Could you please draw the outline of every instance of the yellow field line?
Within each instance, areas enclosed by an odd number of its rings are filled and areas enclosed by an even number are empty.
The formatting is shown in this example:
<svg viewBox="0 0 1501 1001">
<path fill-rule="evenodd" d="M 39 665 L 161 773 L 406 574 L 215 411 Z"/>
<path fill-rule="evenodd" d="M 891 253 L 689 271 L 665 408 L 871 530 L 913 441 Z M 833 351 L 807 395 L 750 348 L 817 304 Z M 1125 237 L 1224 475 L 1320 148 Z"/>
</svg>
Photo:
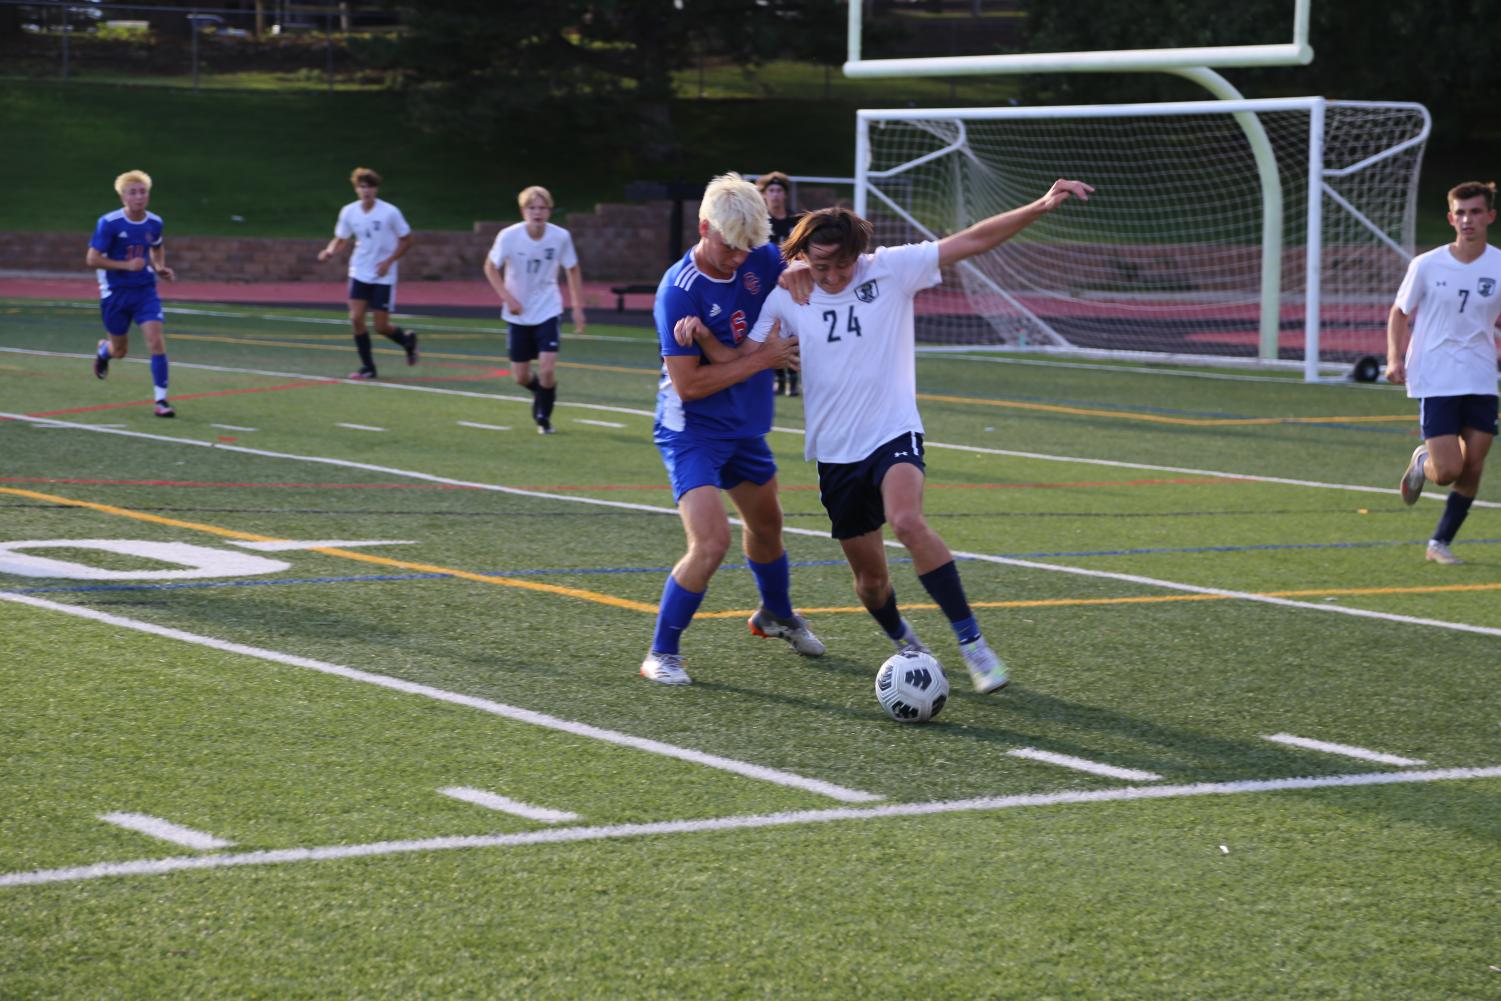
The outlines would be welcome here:
<svg viewBox="0 0 1501 1001">
<path fill-rule="evenodd" d="M 658 606 L 590 591 L 505 577 L 481 574 L 436 565 L 401 560 L 332 547 L 314 547 L 306 551 L 389 567 L 447 576 L 476 582 L 560 595 L 655 615 Z M 180 520 L 114 506 L 10 487 L 0 487 L 0 492 L 42 501 L 87 509 L 154 524 L 186 529 L 243 541 L 278 542 L 290 540 L 200 523 Z"/>
<path fill-rule="evenodd" d="M 1258 426 L 1307 423 L 1378 423 L 1412 421 L 1411 414 L 1401 415 L 1238 418 L 1188 418 L 1121 410 L 1107 410 L 1072 407 L 1032 402 L 998 400 L 919 393 L 918 399 L 928 401 L 1055 413 L 1077 416 L 1103 417 L 1182 426 L 1215 427 L 1226 426 Z"/>
</svg>

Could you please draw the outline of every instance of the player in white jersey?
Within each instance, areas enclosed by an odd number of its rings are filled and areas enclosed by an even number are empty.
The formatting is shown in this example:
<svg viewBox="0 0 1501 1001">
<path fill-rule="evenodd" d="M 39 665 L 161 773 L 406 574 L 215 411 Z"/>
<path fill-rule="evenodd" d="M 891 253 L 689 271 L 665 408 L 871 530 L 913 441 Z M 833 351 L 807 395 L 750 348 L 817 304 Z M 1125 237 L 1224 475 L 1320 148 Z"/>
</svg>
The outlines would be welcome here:
<svg viewBox="0 0 1501 1001">
<path fill-rule="evenodd" d="M 328 260 L 354 242 L 349 264 L 348 310 L 361 367 L 349 377 L 362 380 L 377 378 L 377 373 L 366 325 L 367 314 L 373 314 L 376 331 L 403 348 L 408 366 L 418 361 L 417 334 L 390 324 L 390 313 L 394 308 L 398 272 L 397 263 L 414 242 L 411 229 L 398 207 L 377 198 L 382 178 L 372 168 L 356 167 L 350 177 L 358 199 L 344 206 L 337 219 L 333 238 L 317 257 L 320 262 Z"/>
<path fill-rule="evenodd" d="M 1453 242 L 1412 259 L 1388 319 L 1388 382 L 1407 385 L 1407 396 L 1419 399 L 1422 443 L 1415 448 L 1398 488 L 1405 503 L 1415 504 L 1427 480 L 1451 488 L 1444 511 L 1427 546 L 1426 559 L 1445 564 L 1461 563 L 1449 548 L 1478 491 L 1485 460 L 1498 429 L 1496 322 L 1501 312 L 1501 251 L 1487 243 L 1488 226 L 1495 222 L 1496 183 L 1465 182 L 1447 192 L 1448 220 L 1456 235 Z"/>
<path fill-rule="evenodd" d="M 882 524 L 887 521 L 910 554 L 919 580 L 950 622 L 976 691 L 993 692 L 1009 683 L 1005 665 L 985 641 L 968 605 L 952 553 L 923 517 L 923 426 L 916 406 L 914 296 L 941 281 L 940 269 L 992 249 L 1071 198 L 1087 201 L 1093 187 L 1078 181 L 1058 180 L 1046 195 L 1027 205 L 990 218 L 939 241 L 868 251 L 871 224 L 843 207 L 806 214 L 782 246 L 783 257 L 808 264 L 815 284 L 809 303 L 799 306 L 784 288 L 772 291 L 749 337 L 761 341 L 779 323 L 782 337 L 796 336 L 800 346 L 806 433 L 805 458 L 817 461 L 821 498 L 852 570 L 856 594 L 898 649 L 927 649 L 900 614 L 886 561 Z"/>
<path fill-rule="evenodd" d="M 551 417 L 556 397 L 556 362 L 560 341 L 559 318 L 564 308 L 558 285 L 558 268 L 565 269 L 575 334 L 585 330 L 581 270 L 569 231 L 549 222 L 555 202 L 546 188 L 530 185 L 517 196 L 523 220 L 500 231 L 484 263 L 483 273 L 503 304 L 502 316 L 508 323 L 508 355 L 514 380 L 533 394 L 532 416 L 541 434 L 552 434 Z M 538 361 L 538 372 L 533 375 L 530 362 Z"/>
</svg>

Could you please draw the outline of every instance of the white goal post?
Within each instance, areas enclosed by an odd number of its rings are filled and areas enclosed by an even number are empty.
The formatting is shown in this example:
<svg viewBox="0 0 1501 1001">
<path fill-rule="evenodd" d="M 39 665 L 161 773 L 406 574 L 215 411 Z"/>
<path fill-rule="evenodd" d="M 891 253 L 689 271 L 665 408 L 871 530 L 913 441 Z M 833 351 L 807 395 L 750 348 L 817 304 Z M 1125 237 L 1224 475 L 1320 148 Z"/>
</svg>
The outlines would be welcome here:
<svg viewBox="0 0 1501 1001">
<path fill-rule="evenodd" d="M 1328 100 L 1313 97 L 1150 104 L 972 109 L 863 110 L 858 113 L 855 210 L 876 224 L 878 244 L 939 237 L 1038 197 L 1058 177 L 1076 177 L 1098 188 L 1088 206 L 1065 206 L 991 253 L 966 262 L 918 301 L 919 336 L 928 341 L 1052 349 L 1145 352 L 1151 355 L 1302 364 L 1307 379 L 1318 379 L 1322 369 L 1385 352 L 1385 314 L 1414 250 L 1417 182 L 1431 118 L 1419 104 Z"/>
</svg>

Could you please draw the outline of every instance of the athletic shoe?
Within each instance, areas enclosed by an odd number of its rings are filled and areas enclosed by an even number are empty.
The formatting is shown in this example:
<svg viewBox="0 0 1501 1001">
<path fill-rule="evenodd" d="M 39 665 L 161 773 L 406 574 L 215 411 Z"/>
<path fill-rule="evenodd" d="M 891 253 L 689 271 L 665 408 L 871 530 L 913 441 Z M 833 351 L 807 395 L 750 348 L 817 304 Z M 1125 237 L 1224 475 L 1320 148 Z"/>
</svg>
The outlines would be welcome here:
<svg viewBox="0 0 1501 1001">
<path fill-rule="evenodd" d="M 538 433 L 542 435 L 550 435 L 555 433 L 549 419 L 544 417 L 536 417 L 538 428 Z"/>
<path fill-rule="evenodd" d="M 167 400 L 163 399 L 155 402 L 154 409 L 155 416 L 162 418 L 173 418 L 177 415 L 174 409 Z"/>
<path fill-rule="evenodd" d="M 932 651 L 920 639 L 907 621 L 903 618 L 902 623 L 903 632 L 901 637 L 892 641 L 897 649 L 898 653 L 913 652 L 926 654 L 932 656 Z"/>
<path fill-rule="evenodd" d="M 1005 687 L 1009 681 L 1004 663 L 987 644 L 982 636 L 968 643 L 961 644 L 960 649 L 969 672 L 976 691 L 983 694 L 995 691 Z"/>
<path fill-rule="evenodd" d="M 406 362 L 409 366 L 413 366 L 417 364 L 419 359 L 418 342 L 418 334 L 414 331 L 407 331 L 404 347 L 406 354 Z"/>
<path fill-rule="evenodd" d="M 376 369 L 368 367 L 362 367 L 358 370 L 350 374 L 347 378 L 353 380 L 373 380 L 377 378 Z"/>
<path fill-rule="evenodd" d="M 100 349 L 104 348 L 105 343 L 102 339 L 96 348 L 96 352 L 93 363 L 93 370 L 96 378 L 102 380 L 107 378 L 109 366 L 109 357 L 100 355 Z"/>
<path fill-rule="evenodd" d="M 1408 466 L 1399 484 L 1399 490 L 1403 502 L 1409 506 L 1415 504 L 1422 492 L 1425 482 L 1424 463 L 1427 457 L 1425 445 L 1420 444 L 1414 449 Z"/>
<path fill-rule="evenodd" d="M 787 641 L 798 654 L 811 657 L 822 656 L 826 651 L 826 647 L 808 628 L 805 620 L 797 614 L 788 619 L 779 619 L 763 606 L 748 621 L 748 626 L 752 634 L 765 638 L 781 638 Z"/>
<path fill-rule="evenodd" d="M 682 658 L 679 654 L 668 654 L 651 651 L 641 664 L 640 673 L 642 677 L 660 684 L 671 685 L 686 685 L 691 683 L 691 678 L 683 667 Z"/>
<path fill-rule="evenodd" d="M 1463 560 L 1455 556 L 1447 544 L 1432 539 L 1427 545 L 1426 554 L 1426 560 L 1446 565 L 1458 565 L 1463 564 Z"/>
</svg>

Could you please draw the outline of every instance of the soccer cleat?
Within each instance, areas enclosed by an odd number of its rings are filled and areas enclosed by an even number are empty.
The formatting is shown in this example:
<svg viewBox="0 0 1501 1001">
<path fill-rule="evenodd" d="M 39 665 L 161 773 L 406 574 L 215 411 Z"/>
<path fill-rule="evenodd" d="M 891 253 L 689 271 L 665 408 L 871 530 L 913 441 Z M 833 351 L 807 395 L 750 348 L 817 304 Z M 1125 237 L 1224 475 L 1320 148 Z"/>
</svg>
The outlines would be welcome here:
<svg viewBox="0 0 1501 1001">
<path fill-rule="evenodd" d="M 683 667 L 682 658 L 679 654 L 668 654 L 651 651 L 641 664 L 640 673 L 642 677 L 660 684 L 671 685 L 686 685 L 691 683 L 691 678 Z"/>
<path fill-rule="evenodd" d="M 1009 680 L 1004 663 L 987 644 L 982 636 L 968 643 L 961 644 L 960 649 L 969 672 L 976 692 L 983 694 L 999 690 L 1008 684 Z"/>
<path fill-rule="evenodd" d="M 356 371 L 350 374 L 347 378 L 353 380 L 373 380 L 377 378 L 376 369 L 369 367 L 362 367 Z"/>
<path fill-rule="evenodd" d="M 418 334 L 414 331 L 407 331 L 404 346 L 406 354 L 406 365 L 413 366 L 419 362 L 418 339 Z"/>
<path fill-rule="evenodd" d="M 102 380 L 107 378 L 109 366 L 109 358 L 107 354 L 101 354 L 105 347 L 105 341 L 101 340 L 96 348 L 96 352 L 93 363 L 93 370 L 96 378 Z"/>
<path fill-rule="evenodd" d="M 1463 560 L 1455 556 L 1447 544 L 1436 540 L 1430 540 L 1427 545 L 1426 554 L 1426 560 L 1435 562 L 1445 565 L 1458 565 L 1463 564 Z"/>
<path fill-rule="evenodd" d="M 1404 473 L 1399 485 L 1399 489 L 1403 502 L 1409 506 L 1415 504 L 1422 492 L 1425 482 L 1424 464 L 1427 457 L 1426 446 L 1420 443 L 1414 450 L 1408 466 Z"/>
<path fill-rule="evenodd" d="M 174 418 L 176 414 L 175 410 L 166 399 L 155 401 L 154 410 L 155 416 L 162 418 Z"/>
<path fill-rule="evenodd" d="M 932 655 L 932 651 L 920 639 L 907 621 L 903 618 L 902 623 L 903 632 L 900 638 L 893 640 L 898 653 L 914 652 Z"/>
<path fill-rule="evenodd" d="M 822 656 L 826 651 L 826 647 L 808 628 L 805 620 L 795 613 L 790 619 L 779 619 L 763 606 L 748 621 L 748 626 L 753 635 L 765 638 L 780 638 L 786 640 L 798 654 L 811 657 Z"/>
<path fill-rule="evenodd" d="M 536 417 L 538 428 L 538 433 L 542 435 L 550 435 L 555 433 L 549 419 L 544 417 Z"/>
</svg>

